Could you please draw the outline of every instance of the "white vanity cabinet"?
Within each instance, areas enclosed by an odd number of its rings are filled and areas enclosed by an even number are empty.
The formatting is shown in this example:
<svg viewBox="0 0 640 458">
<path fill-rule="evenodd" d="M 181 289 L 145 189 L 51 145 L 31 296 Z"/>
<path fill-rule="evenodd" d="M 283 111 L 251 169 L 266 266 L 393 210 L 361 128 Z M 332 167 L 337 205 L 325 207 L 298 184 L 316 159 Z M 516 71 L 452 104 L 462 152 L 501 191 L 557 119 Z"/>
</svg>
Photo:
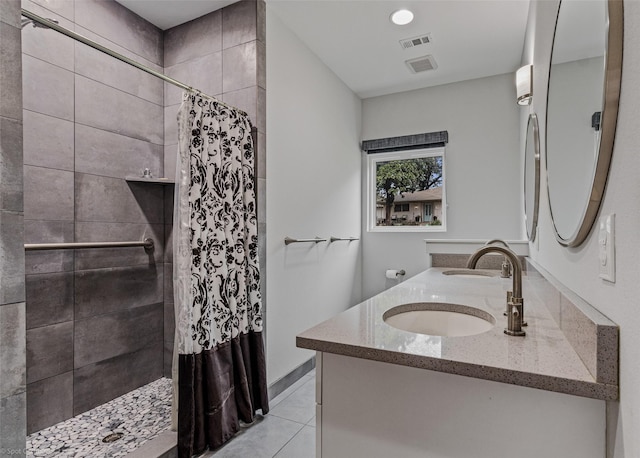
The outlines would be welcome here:
<svg viewBox="0 0 640 458">
<path fill-rule="evenodd" d="M 445 373 L 322 352 L 317 352 L 317 402 L 316 435 L 317 458 L 502 458 L 605 458 L 605 401 Z"/>
<path fill-rule="evenodd" d="M 522 282 L 528 324 L 524 338 L 505 335 L 506 319 L 504 315 L 506 292 L 512 288 L 511 280 L 497 276 L 464 278 L 439 268 L 432 268 L 297 335 L 297 346 L 317 351 L 317 458 L 606 458 L 606 402 L 618 400 L 618 327 L 579 298 L 561 287 L 545 271 L 543 276 L 530 261 Z M 426 334 L 400 329 L 385 321 L 389 311 L 401 308 L 430 310 L 436 307 L 450 307 L 453 312 L 470 307 L 492 317 L 493 326 L 487 331 L 469 335 L 450 335 Z"/>
</svg>

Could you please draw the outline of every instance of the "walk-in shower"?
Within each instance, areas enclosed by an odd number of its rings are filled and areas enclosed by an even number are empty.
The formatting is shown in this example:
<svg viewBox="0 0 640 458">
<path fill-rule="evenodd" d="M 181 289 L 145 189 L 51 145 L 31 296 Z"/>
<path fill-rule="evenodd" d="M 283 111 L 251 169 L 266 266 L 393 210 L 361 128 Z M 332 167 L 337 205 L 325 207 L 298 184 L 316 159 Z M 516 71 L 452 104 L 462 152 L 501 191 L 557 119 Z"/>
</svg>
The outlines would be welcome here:
<svg viewBox="0 0 640 458">
<path fill-rule="evenodd" d="M 165 357 L 173 342 L 171 284 L 170 244 L 166 243 L 171 233 L 171 191 L 168 184 L 129 182 L 125 177 L 139 175 L 147 167 L 157 177 L 164 176 L 164 83 L 115 60 L 108 51 L 115 46 L 124 60 L 145 60 L 162 70 L 162 33 L 112 2 L 80 2 L 73 12 L 49 11 L 33 3 L 34 12 L 22 11 L 25 225 L 27 317 L 27 456 L 121 456 L 170 427 L 171 390 L 169 357 Z M 118 44 L 118 35 L 128 30 L 140 30 L 150 35 L 131 36 Z M 110 28 L 104 29 L 90 17 L 98 14 Z M 82 29 L 91 39 L 72 31 Z M 147 49 L 135 43 L 142 39 Z"/>
<path fill-rule="evenodd" d="M 178 113 L 181 89 L 191 90 L 191 84 L 212 95 L 233 98 L 235 91 L 258 91 L 256 76 L 248 86 L 244 77 L 225 76 L 223 88 L 222 62 L 224 47 L 253 48 L 253 55 L 241 54 L 256 68 L 257 12 L 253 18 L 253 38 L 246 42 L 245 8 L 228 7 L 227 21 L 219 10 L 167 31 L 161 31 L 114 1 L 69 2 L 69 10 L 36 0 L 24 6 L 22 24 L 23 76 L 24 172 L 27 382 L 27 456 L 123 456 L 171 426 L 171 374 L 174 332 L 172 226 Z M 227 27 L 229 36 L 242 37 L 242 42 L 220 41 Z M 241 28 L 244 35 L 234 34 L 233 28 Z M 147 169 L 153 178 L 142 177 Z M 248 108 L 255 116 L 258 107 Z"/>
</svg>

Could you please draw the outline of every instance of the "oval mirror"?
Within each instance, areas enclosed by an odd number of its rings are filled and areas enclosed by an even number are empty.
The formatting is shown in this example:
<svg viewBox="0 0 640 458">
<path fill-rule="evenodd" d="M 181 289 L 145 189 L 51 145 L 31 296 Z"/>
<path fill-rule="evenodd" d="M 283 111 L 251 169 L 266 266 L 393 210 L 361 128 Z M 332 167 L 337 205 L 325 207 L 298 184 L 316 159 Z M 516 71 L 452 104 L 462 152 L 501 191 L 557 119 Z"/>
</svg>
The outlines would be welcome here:
<svg viewBox="0 0 640 458">
<path fill-rule="evenodd" d="M 585 240 L 596 218 L 605 187 L 612 153 L 616 125 L 621 76 L 622 50 L 622 0 L 600 0 L 594 1 L 562 0 L 559 7 L 553 44 L 548 86 L 546 126 L 546 158 L 548 197 L 557 240 L 564 246 L 578 246 Z"/>
<path fill-rule="evenodd" d="M 540 154 L 539 131 L 538 122 L 536 114 L 531 114 L 528 119 L 525 149 L 524 172 L 524 195 L 525 223 L 528 237 L 530 241 L 535 241 L 538 217 L 540 178 Z"/>
</svg>

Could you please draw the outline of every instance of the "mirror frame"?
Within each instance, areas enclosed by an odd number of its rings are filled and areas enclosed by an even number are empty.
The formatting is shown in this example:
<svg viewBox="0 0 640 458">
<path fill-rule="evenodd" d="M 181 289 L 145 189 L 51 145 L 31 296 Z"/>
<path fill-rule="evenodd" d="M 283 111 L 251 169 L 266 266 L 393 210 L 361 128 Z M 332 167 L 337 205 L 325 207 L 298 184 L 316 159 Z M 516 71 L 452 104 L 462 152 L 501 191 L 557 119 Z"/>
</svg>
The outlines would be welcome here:
<svg viewBox="0 0 640 458">
<path fill-rule="evenodd" d="M 557 241 L 563 246 L 576 247 L 582 244 L 589 234 L 597 217 L 606 186 L 613 150 L 617 120 L 621 82 L 623 45 L 623 0 L 605 0 L 607 4 L 607 36 L 605 54 L 605 62 L 603 104 L 601 119 L 601 139 L 589 198 L 581 220 L 576 231 L 569 238 L 564 238 L 559 235 L 553 216 L 551 208 L 551 197 L 547 178 L 547 194 L 551 216 Z M 549 75 L 547 85 L 547 110 L 549 105 L 549 88 L 551 81 L 551 63 L 553 56 L 553 48 L 555 44 L 556 29 L 554 28 L 551 56 L 549 64 Z M 548 122 L 546 120 L 545 133 L 545 167 L 547 167 L 549 154 L 547 130 Z M 556 18 L 556 27 L 562 4 L 561 0 Z M 546 118 L 548 120 L 548 111 Z"/>
<path fill-rule="evenodd" d="M 540 140 L 538 118 L 535 113 L 531 113 L 528 118 L 526 134 L 525 147 L 524 172 L 524 198 L 525 228 L 530 242 L 534 241 L 536 237 L 538 221 L 539 207 L 540 183 Z M 527 207 L 526 203 L 527 199 L 527 152 L 529 145 L 529 131 L 531 128 L 533 132 L 534 170 L 534 193 L 533 210 L 532 215 L 527 215 Z M 529 218 L 531 218 L 531 230 L 529 230 Z"/>
</svg>

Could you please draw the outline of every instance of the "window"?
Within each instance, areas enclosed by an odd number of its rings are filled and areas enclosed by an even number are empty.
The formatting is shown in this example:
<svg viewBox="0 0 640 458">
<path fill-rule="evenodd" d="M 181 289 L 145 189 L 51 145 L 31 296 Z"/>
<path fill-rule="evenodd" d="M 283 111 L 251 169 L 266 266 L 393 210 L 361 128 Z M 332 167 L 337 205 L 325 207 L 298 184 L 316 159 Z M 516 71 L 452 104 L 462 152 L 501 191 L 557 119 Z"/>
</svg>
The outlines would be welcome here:
<svg viewBox="0 0 640 458">
<path fill-rule="evenodd" d="M 385 232 L 402 231 L 446 231 L 445 164 L 445 147 L 370 154 L 368 154 L 368 230 L 373 231 Z"/>
</svg>

